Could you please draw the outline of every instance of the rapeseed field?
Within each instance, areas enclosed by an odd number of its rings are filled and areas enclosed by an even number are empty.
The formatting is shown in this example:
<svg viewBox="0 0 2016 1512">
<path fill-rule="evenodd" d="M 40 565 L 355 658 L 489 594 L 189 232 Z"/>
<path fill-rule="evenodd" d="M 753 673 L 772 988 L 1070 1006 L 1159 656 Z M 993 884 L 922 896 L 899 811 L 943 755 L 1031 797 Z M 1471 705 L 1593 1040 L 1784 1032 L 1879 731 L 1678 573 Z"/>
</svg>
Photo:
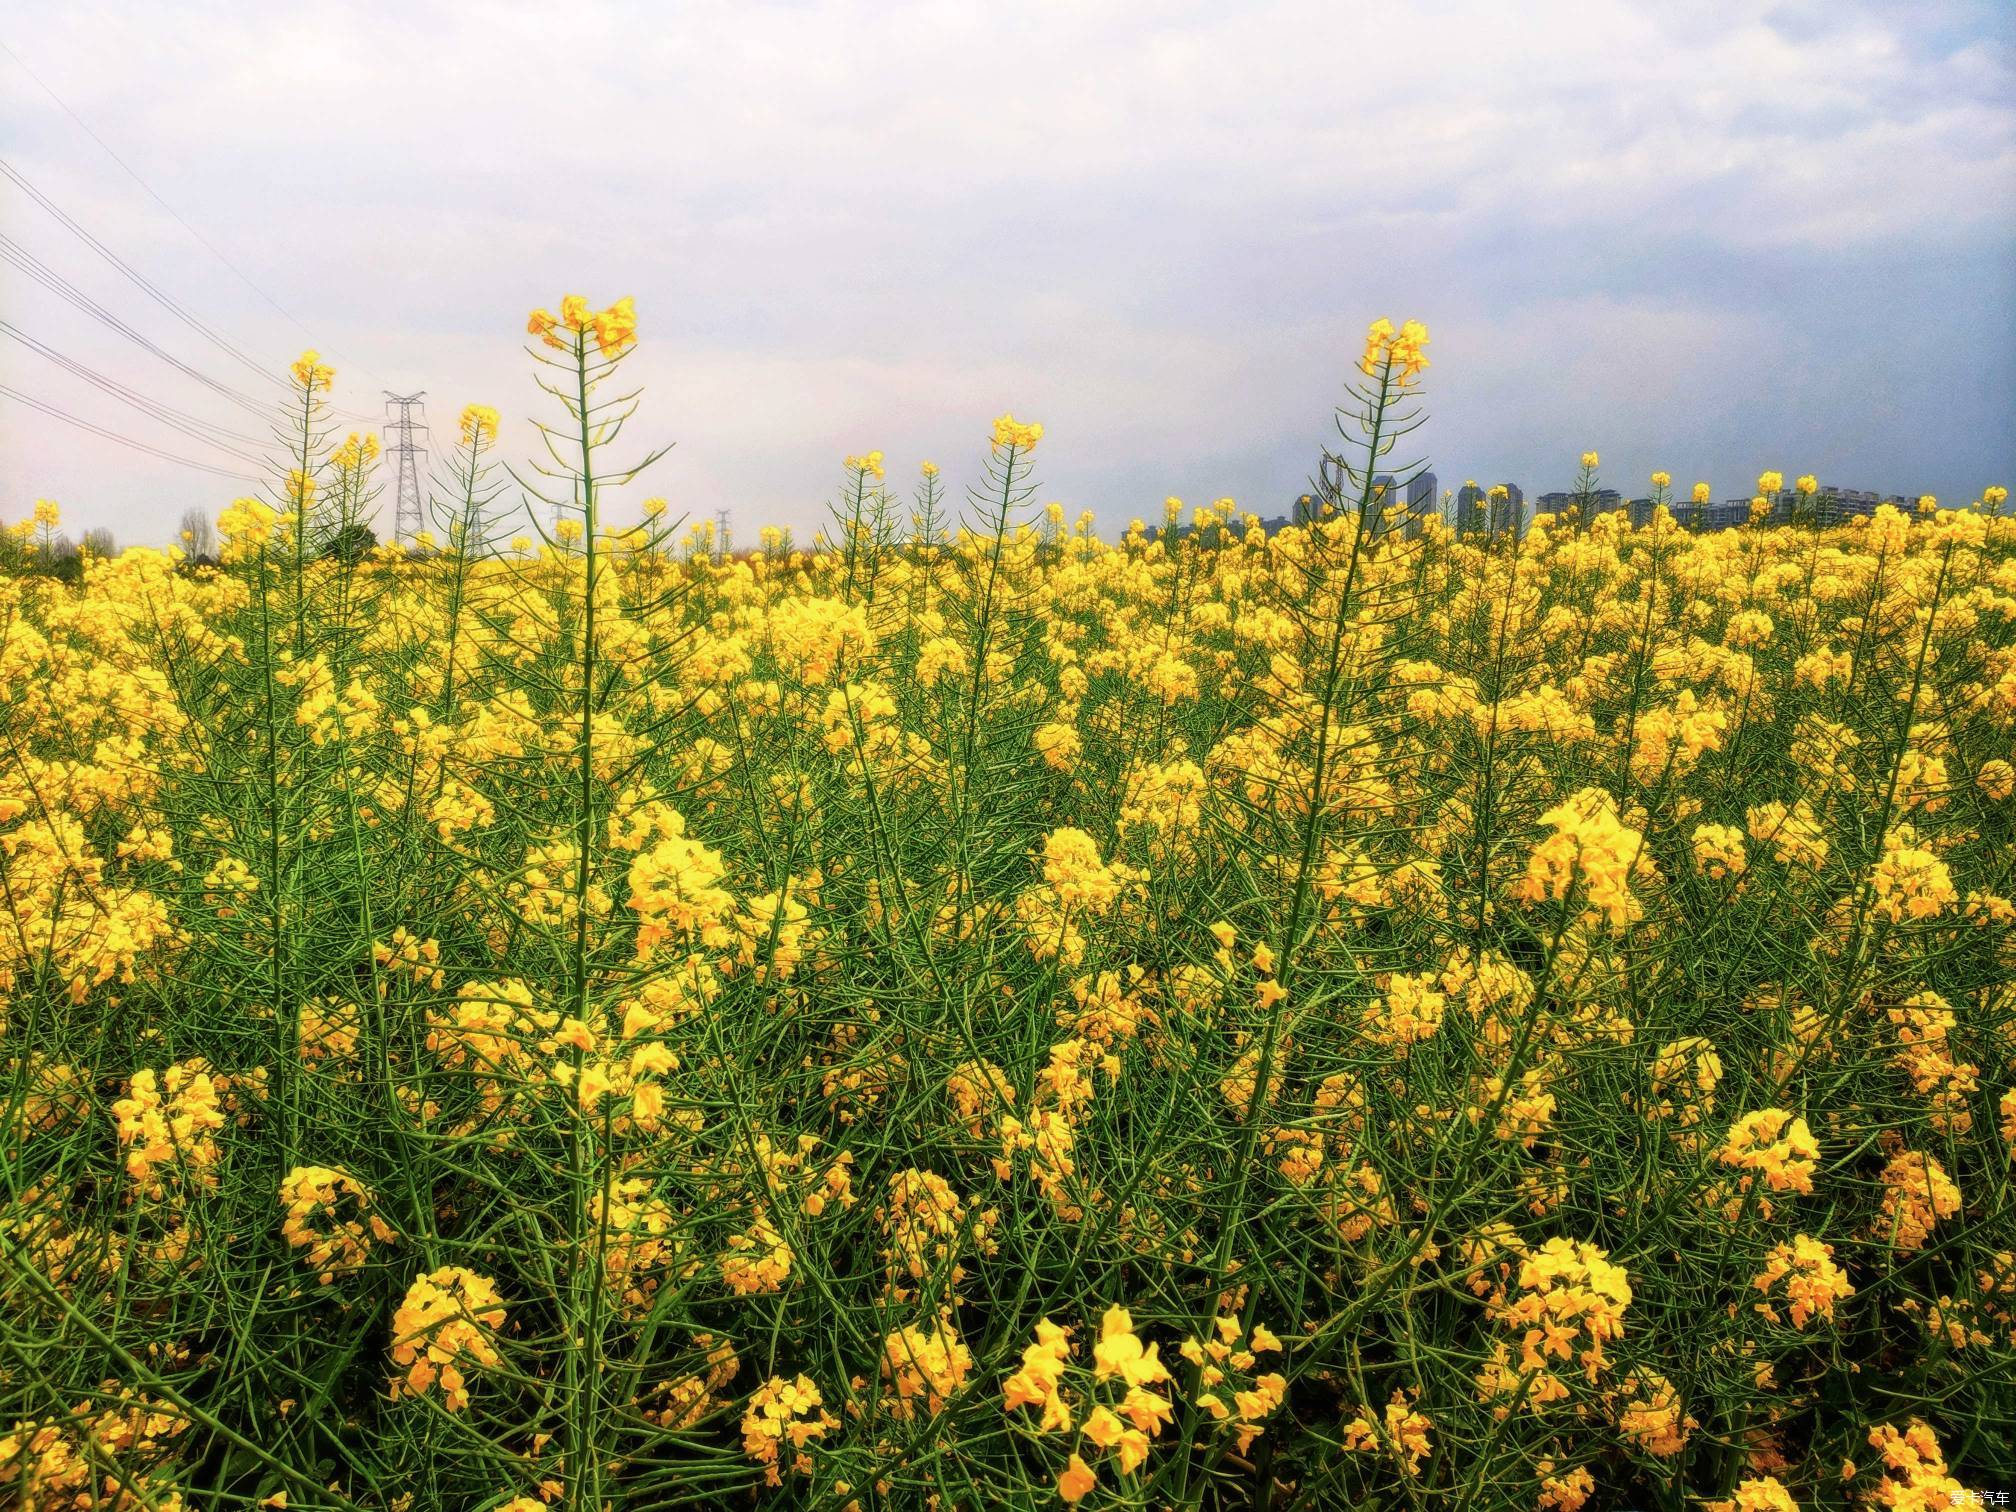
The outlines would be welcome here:
<svg viewBox="0 0 2016 1512">
<path fill-rule="evenodd" d="M 28 570 L 61 518 L 50 503 L 8 535 L 0 587 L 0 1068 L 0 1502 L 23 1508 L 880 1508 L 1936 1509 L 2016 1485 L 2016 529 L 1997 487 L 1970 505 L 1694 532 L 1662 473 L 1649 526 L 1594 509 L 1599 457 L 1584 456 L 1576 507 L 1514 532 L 1462 537 L 1388 499 L 1425 415 L 1427 331 L 1374 324 L 1304 519 L 1269 533 L 1229 499 L 1106 539 L 1043 499 L 1043 426 L 1007 415 L 975 434 L 972 488 L 850 457 L 823 537 L 722 554 L 655 500 L 615 515 L 661 454 L 622 369 L 641 333 L 633 307 L 571 298 L 528 322 L 543 419 L 530 462 L 502 460 L 497 409 L 473 403 L 419 549 L 355 547 L 378 491 L 376 442 L 333 425 L 328 366 L 303 356 L 274 487 L 221 509 L 217 561 L 132 549 L 64 582 Z"/>
</svg>

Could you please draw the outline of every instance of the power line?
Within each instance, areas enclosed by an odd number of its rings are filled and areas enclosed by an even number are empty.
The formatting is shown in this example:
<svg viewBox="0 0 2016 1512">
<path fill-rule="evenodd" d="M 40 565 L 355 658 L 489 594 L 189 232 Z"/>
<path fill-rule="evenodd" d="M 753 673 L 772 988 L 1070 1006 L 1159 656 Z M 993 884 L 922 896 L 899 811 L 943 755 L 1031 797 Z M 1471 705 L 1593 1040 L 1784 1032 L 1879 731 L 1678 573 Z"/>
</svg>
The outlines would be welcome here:
<svg viewBox="0 0 2016 1512">
<path fill-rule="evenodd" d="M 268 305 L 312 340 L 314 335 L 301 321 L 256 283 L 180 214 L 143 178 L 64 100 L 12 49 L 0 40 L 0 49 L 68 115 L 102 150 L 187 232 Z M 383 379 L 368 369 L 362 369 L 366 374 L 382 383 Z"/>
<path fill-rule="evenodd" d="M 5 334 L 76 376 L 190 438 L 224 451 L 243 461 L 264 464 L 263 456 L 243 451 L 230 442 L 240 442 L 255 447 L 265 446 L 267 441 L 238 433 L 154 400 L 135 389 L 99 374 L 59 351 L 33 338 L 4 320 L 0 320 L 0 334 Z"/>
<path fill-rule="evenodd" d="M 40 191 L 4 159 L 0 159 L 0 174 L 10 180 L 61 225 L 163 308 L 226 354 L 259 376 L 276 384 L 285 382 L 280 375 L 250 357 L 198 318 L 178 301 L 147 279 Z"/>
<path fill-rule="evenodd" d="M 0 231 L 0 261 L 8 262 L 55 294 L 164 361 L 188 377 L 269 423 L 282 413 L 279 399 L 261 400 L 204 373 L 173 356 L 95 300 L 5 234 Z M 329 414 L 374 423 L 378 417 L 330 406 Z"/>
<path fill-rule="evenodd" d="M 207 463 L 182 457 L 80 419 L 6 385 L 0 383 L 0 395 L 27 405 L 45 414 L 105 439 L 116 442 L 166 461 L 214 475 L 240 481 L 258 483 L 259 479 Z"/>
<path fill-rule="evenodd" d="M 288 382 L 247 355 L 142 275 L 30 183 L 9 163 L 0 158 L 0 173 L 24 191 L 42 208 L 124 276 L 185 324 L 256 374 L 283 387 Z M 331 407 L 334 413 L 356 420 L 375 422 L 378 417 L 366 413 Z M 18 243 L 12 243 L 20 255 L 32 258 Z"/>
<path fill-rule="evenodd" d="M 88 296 L 9 237 L 0 232 L 0 259 L 8 262 L 52 292 L 140 346 L 190 378 L 250 412 L 270 420 L 278 411 L 279 400 L 261 401 L 182 362 Z"/>
<path fill-rule="evenodd" d="M 256 374 L 284 387 L 288 382 L 244 353 L 133 268 L 31 184 L 4 159 L 0 159 L 0 173 L 17 185 L 53 217 L 138 287 L 191 328 Z M 336 409 L 335 413 L 366 421 L 375 421 L 378 417 L 363 413 Z"/>
</svg>

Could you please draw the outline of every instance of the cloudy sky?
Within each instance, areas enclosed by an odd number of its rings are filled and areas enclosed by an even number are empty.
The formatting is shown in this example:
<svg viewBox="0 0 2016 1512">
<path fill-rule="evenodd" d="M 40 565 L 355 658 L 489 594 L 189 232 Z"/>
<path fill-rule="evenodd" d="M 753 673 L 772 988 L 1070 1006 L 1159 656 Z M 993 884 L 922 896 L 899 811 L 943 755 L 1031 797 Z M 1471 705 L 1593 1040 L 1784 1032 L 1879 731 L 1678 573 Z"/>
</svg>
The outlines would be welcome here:
<svg viewBox="0 0 2016 1512">
<path fill-rule="evenodd" d="M 570 291 L 638 300 L 649 436 L 678 443 L 650 482 L 684 512 L 805 526 L 819 517 L 846 453 L 881 448 L 898 480 L 929 456 L 958 484 L 975 475 L 995 413 L 1042 420 L 1042 493 L 1117 525 L 1173 494 L 1277 513 L 1305 479 L 1368 319 L 1419 317 L 1433 330 L 1426 451 L 1441 477 L 1564 487 L 1580 450 L 1600 447 L 1606 480 L 1635 493 L 1655 466 L 1741 494 L 1761 467 L 1964 502 L 2016 470 L 2016 22 L 2005 0 L 1749 5 L 1658 0 L 1027 4 L 1009 8 L 877 0 L 329 4 L 72 2 L 12 9 L 1 31 L 0 153 L 13 170 L 196 319 L 274 370 L 311 342 L 338 368 L 338 401 L 377 414 L 383 389 L 420 390 L 444 440 L 466 401 L 497 405 L 518 454 L 539 401 L 520 350 L 524 312 Z M 148 456 L 0 397 L 0 517 L 55 496 L 72 524 L 164 540 L 185 507 L 217 508 L 245 486 Z M 214 384 L 263 397 L 272 387 L 105 263 L 11 181 L 0 178 L 5 243 Z M 144 400 L 246 435 L 257 418 L 0 260 L 0 320 Z M 231 470 L 240 464 L 0 331 L 0 383 L 104 430 Z M 21 69 L 24 63 L 131 168 L 138 181 Z"/>
</svg>

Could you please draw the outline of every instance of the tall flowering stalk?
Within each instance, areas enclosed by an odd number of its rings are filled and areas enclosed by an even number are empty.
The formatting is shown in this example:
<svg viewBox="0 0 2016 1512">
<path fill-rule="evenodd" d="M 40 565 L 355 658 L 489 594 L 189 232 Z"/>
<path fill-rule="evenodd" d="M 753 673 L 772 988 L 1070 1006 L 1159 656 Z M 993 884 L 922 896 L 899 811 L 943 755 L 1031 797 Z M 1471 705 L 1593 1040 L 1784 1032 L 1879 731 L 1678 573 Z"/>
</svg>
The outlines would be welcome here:
<svg viewBox="0 0 2016 1512">
<path fill-rule="evenodd" d="M 566 1018 L 586 1026 L 595 1017 L 592 952 L 598 909 L 593 905 L 607 806 L 598 774 L 596 741 L 604 678 L 598 589 L 607 545 L 599 508 L 603 490 L 631 482 L 670 448 L 657 448 L 629 465 L 601 466 L 602 453 L 617 441 L 639 404 L 637 390 L 606 398 L 604 391 L 638 341 L 634 302 L 627 297 L 598 312 L 582 296 L 567 295 L 557 316 L 542 308 L 531 312 L 526 329 L 540 344 L 527 349 L 545 371 L 536 381 L 568 417 L 565 427 L 534 422 L 547 457 L 533 466 L 539 482 L 524 484 L 529 495 L 554 512 L 556 538 L 564 541 L 578 529 L 580 604 L 572 670 L 580 685 L 574 744 L 572 938 L 563 989 Z M 571 1265 L 565 1301 L 563 1368 L 569 1507 L 592 1510 L 602 1505 L 605 1332 L 610 1320 L 605 1156 L 611 1141 L 615 1101 L 584 1101 L 569 1140 Z M 589 1041 L 586 1032 L 571 1045 L 571 1082 L 579 1088 L 588 1070 Z"/>
<path fill-rule="evenodd" d="M 1336 424 L 1342 450 L 1326 453 L 1314 489 L 1304 558 L 1296 564 L 1296 624 L 1306 671 L 1298 687 L 1282 689 L 1281 723 L 1301 736 L 1303 757 L 1267 800 L 1268 820 L 1287 819 L 1285 886 L 1255 956 L 1255 1037 L 1225 1087 L 1241 1122 L 1229 1180 L 1214 1215 L 1216 1229 L 1199 1329 L 1215 1317 L 1238 1269 L 1251 1218 L 1247 1197 L 1267 1105 L 1280 1081 L 1278 1062 L 1293 1018 L 1311 1006 L 1298 1000 L 1317 917 L 1318 879 L 1327 848 L 1354 811 L 1347 789 L 1363 774 L 1378 737 L 1356 721 L 1385 674 L 1380 625 L 1406 613 L 1405 585 L 1373 578 L 1377 562 L 1408 552 L 1397 495 L 1414 468 L 1382 476 L 1381 470 L 1397 445 L 1422 424 L 1417 384 L 1428 363 L 1426 326 L 1410 320 L 1398 329 L 1383 319 L 1370 326 L 1348 406 L 1338 410 Z M 1191 1457 L 1177 1461 L 1174 1492 L 1180 1504 L 1191 1495 Z M 1266 1300 L 1258 1285 L 1246 1291 L 1242 1322 L 1249 1327 Z M 1375 808 L 1360 811 L 1359 824 L 1375 828 L 1386 820 Z M 1194 1402 L 1185 1408 L 1185 1443 L 1198 1413 Z"/>
</svg>

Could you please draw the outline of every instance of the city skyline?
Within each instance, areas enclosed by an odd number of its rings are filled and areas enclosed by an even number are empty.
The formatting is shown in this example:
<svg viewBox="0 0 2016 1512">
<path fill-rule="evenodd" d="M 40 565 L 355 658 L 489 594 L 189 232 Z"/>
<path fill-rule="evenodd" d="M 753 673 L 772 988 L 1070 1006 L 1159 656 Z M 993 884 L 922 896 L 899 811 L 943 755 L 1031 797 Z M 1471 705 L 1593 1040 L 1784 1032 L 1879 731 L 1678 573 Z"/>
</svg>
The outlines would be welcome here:
<svg viewBox="0 0 2016 1512">
<path fill-rule="evenodd" d="M 1655 494 L 1629 496 L 1594 477 L 1586 497 L 1571 489 L 1550 490 L 1529 497 L 1521 485 L 1505 479 L 1486 484 L 1470 477 L 1460 486 L 1436 491 L 1440 476 L 1426 467 L 1402 479 L 1391 473 L 1374 474 L 1372 487 L 1383 492 L 1405 484 L 1407 513 L 1405 533 L 1418 537 L 1426 515 L 1432 513 L 1455 534 L 1523 534 L 1537 514 L 1558 514 L 1586 500 L 1592 515 L 1623 510 L 1634 529 L 1649 524 L 1658 501 Z M 1816 480 L 1810 502 L 1804 501 L 1796 481 L 1770 494 L 1770 522 L 1785 522 L 1806 514 L 1829 523 L 1872 514 L 1880 503 L 1912 511 L 1926 495 L 1846 488 Z M 1751 522 L 1757 493 L 1718 497 L 1697 505 L 1691 497 L 1691 486 L 1684 485 L 1664 500 L 1669 512 L 1686 529 L 1717 530 Z M 1315 494 L 1303 491 L 1278 515 L 1242 510 L 1269 531 L 1305 522 L 1314 516 Z M 1942 507 L 1968 507 L 1982 503 L 1978 500 L 1940 500 Z M 1343 498 L 1355 496 L 1347 481 L 1342 487 Z"/>
</svg>

